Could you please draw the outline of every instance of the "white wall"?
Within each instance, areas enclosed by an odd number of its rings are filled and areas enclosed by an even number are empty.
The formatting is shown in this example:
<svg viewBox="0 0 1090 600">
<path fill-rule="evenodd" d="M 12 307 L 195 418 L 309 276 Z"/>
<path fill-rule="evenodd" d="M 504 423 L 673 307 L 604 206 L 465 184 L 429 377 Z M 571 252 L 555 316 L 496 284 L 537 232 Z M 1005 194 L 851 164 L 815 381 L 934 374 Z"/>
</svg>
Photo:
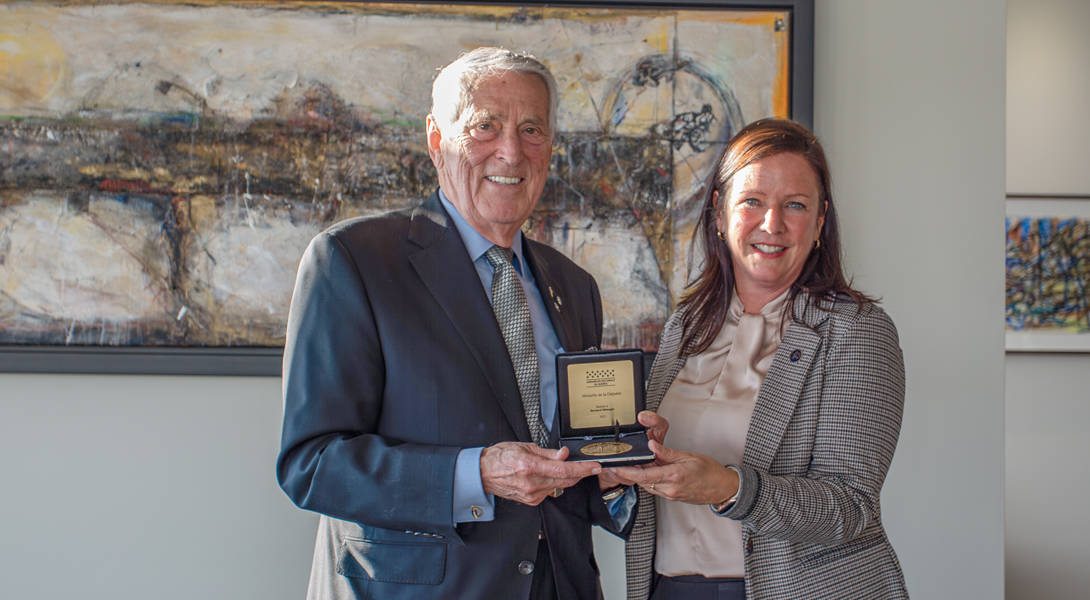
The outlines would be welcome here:
<svg viewBox="0 0 1090 600">
<path fill-rule="evenodd" d="M 1006 449 L 1007 478 L 1006 483 L 1006 584 L 1008 600 L 1063 600 L 1086 597 L 1090 588 L 1090 570 L 1086 556 L 1090 534 L 1090 514 L 1087 510 L 1090 494 L 1090 357 L 1084 354 L 1008 354 L 1006 364 L 1007 426 Z"/>
<path fill-rule="evenodd" d="M 1065 194 L 1090 195 L 1090 172 L 1086 142 L 1090 129 L 1087 101 L 1090 84 L 1090 4 L 1084 0 L 1010 0 L 1008 13 L 1007 150 L 1007 191 L 1012 194 Z"/>
<path fill-rule="evenodd" d="M 908 395 L 902 438 L 883 497 L 884 518 L 915 598 L 1001 598 L 1003 594 L 1003 464 L 1002 235 L 1005 5 L 1001 2 L 822 0 L 817 3 L 815 128 L 829 150 L 850 268 L 862 289 L 881 296 L 900 329 L 908 371 Z M 0 506 L 5 523 L 0 542 L 0 598 L 154 598 L 299 598 L 304 588 L 313 537 L 313 518 L 291 508 L 275 486 L 272 473 L 280 406 L 276 379 L 0 375 L 0 473 L 6 474 Z M 608 599 L 623 598 L 620 545 L 603 540 L 599 549 Z"/>
<path fill-rule="evenodd" d="M 1090 532 L 1090 517 L 1085 508 L 1090 491 L 1090 354 L 1053 354 L 1011 353 L 1006 356 L 1006 575 L 1007 597 L 1013 600 L 1042 600 L 1086 597 L 1090 584 L 1090 573 L 1085 556 Z M 1090 203 L 1090 164 L 1086 144 L 1090 137 L 1090 116 L 1086 100 L 1090 95 L 1090 4 L 1082 0 L 1010 0 L 1008 12 L 1007 99 L 1007 190 L 1013 194 L 1068 194 L 1088 197 L 1074 202 Z"/>
<path fill-rule="evenodd" d="M 246 598 L 293 599 L 304 597 L 317 519 L 294 508 L 275 484 L 274 463 L 279 443 L 280 393 L 279 378 L 147 377 L 0 375 L 0 598 L 114 600 L 144 598 L 171 600 Z"/>
<path fill-rule="evenodd" d="M 899 328 L 907 368 L 907 395 L 902 437 L 883 496 L 883 516 L 904 568 L 910 592 L 916 598 L 1003 598 L 1003 380 L 1003 237 L 1004 149 L 1005 5 L 992 0 L 903 2 L 859 0 L 817 3 L 815 129 L 828 148 L 841 212 L 848 266 L 862 289 L 880 295 Z"/>
</svg>

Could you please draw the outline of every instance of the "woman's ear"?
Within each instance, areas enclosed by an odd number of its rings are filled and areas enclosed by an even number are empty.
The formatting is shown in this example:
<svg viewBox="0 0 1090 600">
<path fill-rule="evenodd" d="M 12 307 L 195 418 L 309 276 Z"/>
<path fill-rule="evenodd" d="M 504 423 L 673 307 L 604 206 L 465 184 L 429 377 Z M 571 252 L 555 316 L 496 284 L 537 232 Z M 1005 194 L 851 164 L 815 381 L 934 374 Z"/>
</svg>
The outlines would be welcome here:
<svg viewBox="0 0 1090 600">
<path fill-rule="evenodd" d="M 725 224 L 723 221 L 723 212 L 719 204 L 719 194 L 718 190 L 713 190 L 711 201 L 715 215 L 716 228 L 720 234 L 725 234 Z"/>
</svg>

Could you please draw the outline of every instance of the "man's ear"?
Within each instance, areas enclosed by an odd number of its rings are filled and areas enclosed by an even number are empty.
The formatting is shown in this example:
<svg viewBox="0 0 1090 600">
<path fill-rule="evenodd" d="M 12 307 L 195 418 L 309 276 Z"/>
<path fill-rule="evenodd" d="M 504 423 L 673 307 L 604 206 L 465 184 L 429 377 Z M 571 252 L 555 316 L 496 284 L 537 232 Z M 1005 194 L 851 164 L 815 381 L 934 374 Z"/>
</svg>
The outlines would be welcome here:
<svg viewBox="0 0 1090 600">
<path fill-rule="evenodd" d="M 433 164 L 437 169 L 441 168 L 442 158 L 441 147 L 442 135 L 437 123 L 433 115 L 429 114 L 426 118 L 426 130 L 428 151 Z"/>
</svg>

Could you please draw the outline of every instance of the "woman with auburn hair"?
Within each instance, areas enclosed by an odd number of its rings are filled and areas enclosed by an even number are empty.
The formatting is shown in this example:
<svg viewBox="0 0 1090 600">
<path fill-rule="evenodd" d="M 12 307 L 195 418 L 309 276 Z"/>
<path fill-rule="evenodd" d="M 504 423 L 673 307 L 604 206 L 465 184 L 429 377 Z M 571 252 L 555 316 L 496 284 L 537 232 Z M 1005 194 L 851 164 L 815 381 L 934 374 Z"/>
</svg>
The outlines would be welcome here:
<svg viewBox="0 0 1090 600">
<path fill-rule="evenodd" d="M 767 119 L 751 123 L 734 137 L 719 160 L 693 241 L 703 248 L 703 265 L 665 326 L 647 388 L 647 410 L 638 416 L 649 430 L 655 463 L 608 470 L 620 483 L 639 485 L 637 520 L 626 547 L 629 599 L 699 599 L 908 598 L 902 571 L 881 523 L 879 497 L 899 437 L 904 397 L 904 366 L 895 325 L 875 301 L 850 286 L 841 269 L 839 237 L 827 163 L 819 142 L 806 128 L 789 120 Z"/>
</svg>

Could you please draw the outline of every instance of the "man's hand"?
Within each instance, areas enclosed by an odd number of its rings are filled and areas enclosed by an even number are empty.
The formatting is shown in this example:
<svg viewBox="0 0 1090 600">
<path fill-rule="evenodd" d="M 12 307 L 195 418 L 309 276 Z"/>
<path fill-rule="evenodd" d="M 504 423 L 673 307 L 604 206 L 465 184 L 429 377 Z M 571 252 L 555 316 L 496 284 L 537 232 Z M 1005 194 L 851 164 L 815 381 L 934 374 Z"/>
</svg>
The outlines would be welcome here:
<svg viewBox="0 0 1090 600">
<path fill-rule="evenodd" d="M 480 458 L 481 479 L 486 493 L 533 506 L 538 505 L 556 489 L 570 487 L 585 477 L 601 473 L 601 466 L 596 462 L 565 462 L 568 452 L 567 447 L 559 450 L 542 448 L 534 444 L 514 442 L 502 442 L 483 449 Z"/>
</svg>

